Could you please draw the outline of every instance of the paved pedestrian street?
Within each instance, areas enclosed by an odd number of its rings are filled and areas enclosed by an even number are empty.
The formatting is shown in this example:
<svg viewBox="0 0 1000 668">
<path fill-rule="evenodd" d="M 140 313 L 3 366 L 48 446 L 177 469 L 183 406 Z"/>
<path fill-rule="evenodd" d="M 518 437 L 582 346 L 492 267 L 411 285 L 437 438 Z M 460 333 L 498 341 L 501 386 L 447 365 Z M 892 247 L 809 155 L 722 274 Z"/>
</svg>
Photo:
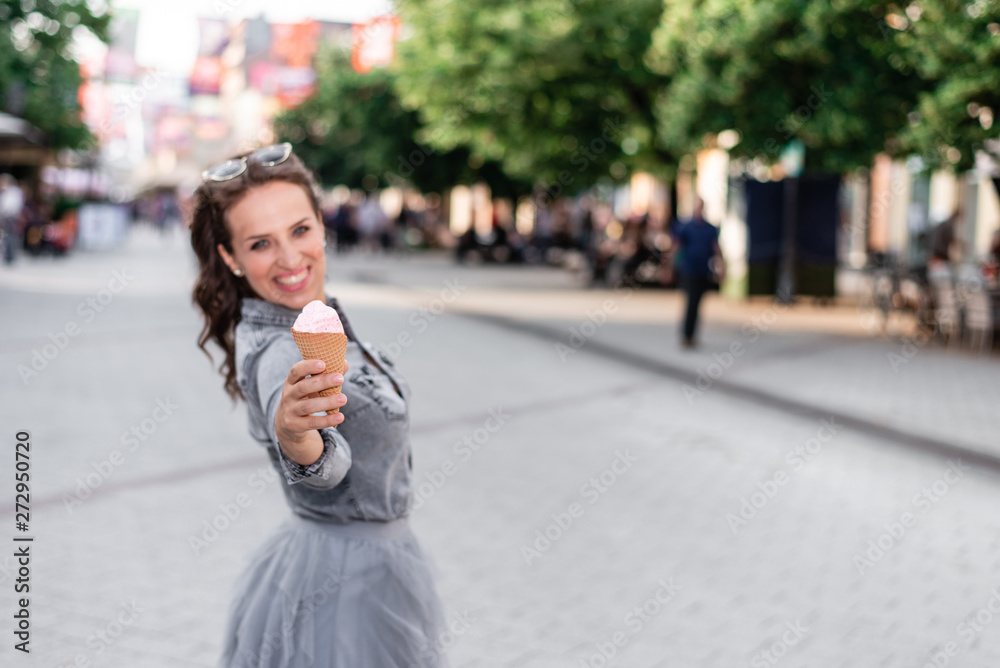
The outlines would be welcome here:
<svg viewBox="0 0 1000 668">
<path fill-rule="evenodd" d="M 943 348 L 872 336 L 851 306 L 775 308 L 762 300 L 739 304 L 707 297 L 701 348 L 687 353 L 677 347 L 681 297 L 671 292 L 587 289 L 559 268 L 457 267 L 443 254 L 382 258 L 329 255 L 327 292 L 340 298 L 360 336 L 393 357 L 413 388 L 414 532 L 434 562 L 450 630 L 437 641 L 453 666 L 898 668 L 1000 666 L 1000 539 L 995 510 L 1000 502 L 1000 360 Z M 0 271 L 3 438 L 11 445 L 19 429 L 31 434 L 31 654 L 13 650 L 16 561 L 10 548 L 0 560 L 5 667 L 212 668 L 219 655 L 231 585 L 251 550 L 289 514 L 268 457 L 248 435 L 245 408 L 229 402 L 214 364 L 195 346 L 201 323 L 189 296 L 196 265 L 182 232 L 160 237 L 140 226 L 120 251 L 76 253 L 62 259 L 24 257 Z M 13 485 L 3 485 L 5 533 L 14 538 Z M 1 466 L 9 477 L 15 463 L 12 444 Z"/>
</svg>

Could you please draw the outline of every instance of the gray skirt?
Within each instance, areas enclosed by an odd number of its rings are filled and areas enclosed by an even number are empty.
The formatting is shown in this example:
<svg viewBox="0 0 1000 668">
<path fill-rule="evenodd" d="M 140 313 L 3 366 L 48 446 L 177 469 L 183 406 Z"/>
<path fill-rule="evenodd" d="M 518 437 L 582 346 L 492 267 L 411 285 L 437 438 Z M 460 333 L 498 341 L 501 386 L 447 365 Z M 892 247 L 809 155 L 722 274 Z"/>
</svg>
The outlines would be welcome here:
<svg viewBox="0 0 1000 668">
<path fill-rule="evenodd" d="M 342 525 L 319 522 L 292 514 L 255 550 L 235 581 L 219 668 L 439 668 L 447 665 L 442 642 L 446 635 L 441 604 L 435 589 L 431 567 L 404 517 L 390 522 L 358 522 Z"/>
</svg>

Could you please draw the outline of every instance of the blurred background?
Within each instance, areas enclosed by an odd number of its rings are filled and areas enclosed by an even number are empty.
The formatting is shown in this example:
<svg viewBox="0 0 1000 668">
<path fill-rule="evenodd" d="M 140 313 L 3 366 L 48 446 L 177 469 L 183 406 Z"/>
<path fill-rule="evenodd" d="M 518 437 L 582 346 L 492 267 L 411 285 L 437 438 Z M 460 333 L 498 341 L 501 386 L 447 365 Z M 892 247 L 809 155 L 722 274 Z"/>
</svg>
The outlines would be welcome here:
<svg viewBox="0 0 1000 668">
<path fill-rule="evenodd" d="M 243 408 L 226 402 L 217 365 L 195 347 L 201 322 L 189 299 L 197 267 L 188 236 L 190 200 L 205 168 L 252 148 L 288 141 L 320 179 L 328 241 L 327 292 L 341 299 L 359 331 L 411 378 L 416 533 L 436 562 L 452 629 L 436 647 L 458 666 L 996 666 L 1000 639 L 991 623 L 1000 606 L 1000 538 L 994 521 L 1000 468 L 1000 123 L 1000 3 L 995 0 L 616 0 L 182 1 L 4 0 L 0 5 L 0 347 L 5 438 L 31 432 L 36 543 L 33 655 L 4 648 L 4 666 L 213 666 L 236 566 L 288 512 L 264 453 L 253 450 Z M 681 345 L 686 299 L 684 229 L 700 214 L 719 234 L 694 348 Z M 16 572 L 9 556 L 0 565 L 5 592 Z"/>
</svg>

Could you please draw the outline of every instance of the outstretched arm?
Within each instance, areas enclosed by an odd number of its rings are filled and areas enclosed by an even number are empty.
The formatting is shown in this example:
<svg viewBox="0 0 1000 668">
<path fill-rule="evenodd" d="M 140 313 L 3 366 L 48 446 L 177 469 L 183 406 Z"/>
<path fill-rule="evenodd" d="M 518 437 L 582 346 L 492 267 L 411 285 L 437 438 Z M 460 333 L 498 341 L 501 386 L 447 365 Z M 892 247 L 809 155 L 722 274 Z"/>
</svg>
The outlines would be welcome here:
<svg viewBox="0 0 1000 668">
<path fill-rule="evenodd" d="M 257 370 L 257 387 L 270 440 L 279 455 L 281 467 L 289 484 L 303 483 L 307 488 L 326 489 L 334 487 L 343 480 L 351 466 L 351 449 L 346 439 L 335 427 L 345 419 L 343 413 L 317 416 L 312 414 L 341 406 L 347 401 L 343 393 L 326 397 L 318 397 L 318 391 L 344 383 L 342 374 L 322 374 L 318 360 L 302 360 L 292 363 L 300 355 L 294 344 L 284 347 L 283 342 L 275 341 L 262 353 Z"/>
</svg>

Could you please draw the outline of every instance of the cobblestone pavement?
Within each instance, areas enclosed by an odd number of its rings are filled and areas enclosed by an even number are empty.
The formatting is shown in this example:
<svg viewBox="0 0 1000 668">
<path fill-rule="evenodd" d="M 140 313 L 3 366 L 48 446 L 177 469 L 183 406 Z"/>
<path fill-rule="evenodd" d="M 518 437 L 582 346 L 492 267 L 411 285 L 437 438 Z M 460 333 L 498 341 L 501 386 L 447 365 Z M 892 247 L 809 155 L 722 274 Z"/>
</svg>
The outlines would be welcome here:
<svg viewBox="0 0 1000 668">
<path fill-rule="evenodd" d="M 886 360 L 902 342 L 867 338 L 848 308 L 805 316 L 808 307 L 782 313 L 751 343 L 742 325 L 769 307 L 709 300 L 702 349 L 685 355 L 675 347 L 679 300 L 673 294 L 579 290 L 565 273 L 537 269 L 457 268 L 439 257 L 405 259 L 331 258 L 328 291 L 341 297 L 360 335 L 393 354 L 414 388 L 415 532 L 438 566 L 439 586 L 455 633 L 442 639 L 454 666 L 588 666 L 989 667 L 1000 665 L 1000 537 L 992 511 L 1000 499 L 997 472 L 885 441 L 834 422 L 754 404 L 712 386 L 689 399 L 681 381 L 598 354 L 594 343 L 616 346 L 697 374 L 739 340 L 747 348 L 719 378 L 917 434 L 931 434 L 980 451 L 997 447 L 996 360 L 925 346 L 894 371 Z M 24 259 L 0 272 L 3 423 L 9 441 L 19 427 L 32 431 L 32 655 L 16 654 L 9 639 L 0 652 L 0 666 L 213 667 L 232 581 L 250 550 L 289 513 L 267 459 L 247 435 L 244 408 L 230 404 L 210 361 L 194 346 L 200 324 L 188 297 L 193 265 L 181 236 L 158 238 L 140 230 L 120 253 L 77 253 L 62 261 Z M 609 299 L 618 301 L 608 320 L 568 353 L 543 332 L 570 335 Z M 80 328 L 34 377 L 17 372 L 72 322 Z M 190 544 L 243 492 L 252 501 L 196 551 Z M 5 638 L 11 639 L 13 558 L 0 557 Z M 502 326 L 517 317 L 544 328 L 538 334 Z M 486 431 L 490 410 L 505 417 L 500 430 Z M 113 269 L 123 273 L 124 288 L 112 294 Z M 440 293 L 450 288 L 460 296 L 446 303 Z"/>
</svg>

